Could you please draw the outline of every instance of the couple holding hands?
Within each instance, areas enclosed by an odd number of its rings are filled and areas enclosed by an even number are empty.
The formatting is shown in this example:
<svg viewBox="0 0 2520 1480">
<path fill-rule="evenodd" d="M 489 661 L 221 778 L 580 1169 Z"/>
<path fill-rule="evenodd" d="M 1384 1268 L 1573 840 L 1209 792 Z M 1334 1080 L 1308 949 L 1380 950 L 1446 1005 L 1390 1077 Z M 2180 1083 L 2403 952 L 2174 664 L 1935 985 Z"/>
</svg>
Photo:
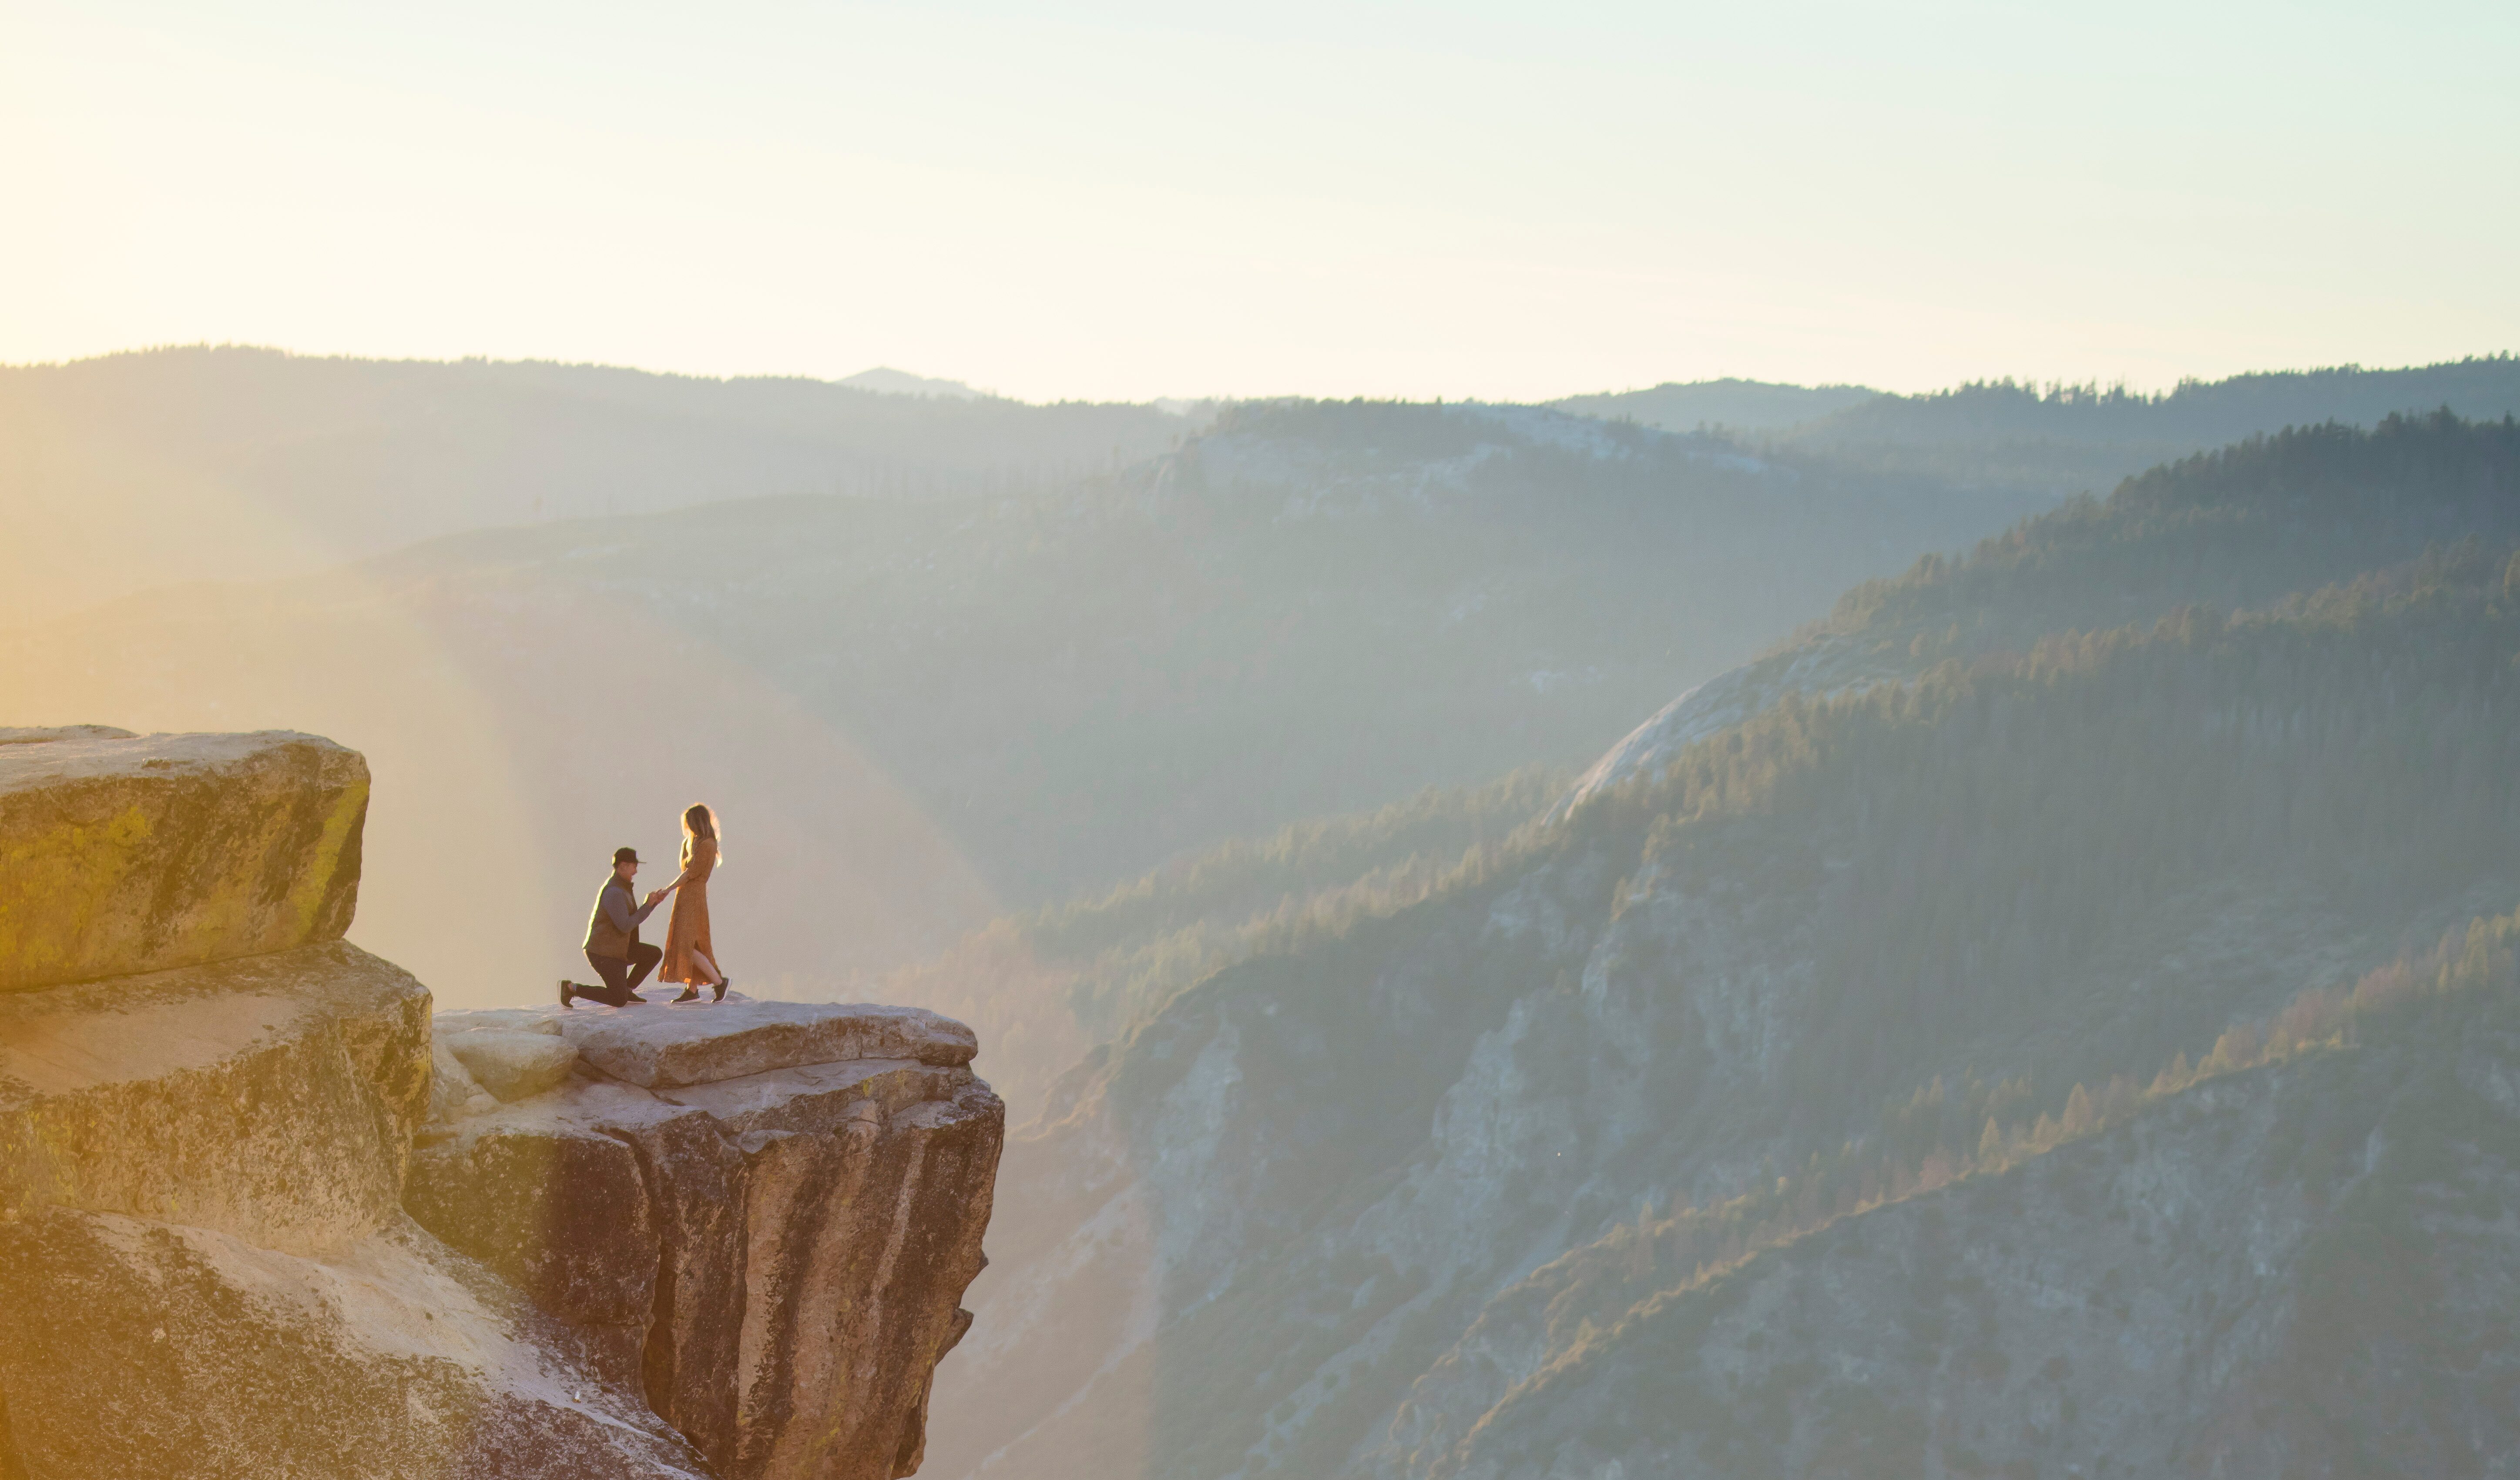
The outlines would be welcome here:
<svg viewBox="0 0 2520 1480">
<path fill-rule="evenodd" d="M 641 862 L 633 848 L 618 848 L 589 921 L 584 947 L 588 961 L 603 979 L 602 987 L 560 981 L 560 999 L 564 1009 L 580 998 L 617 1008 L 644 1004 L 636 989 L 658 965 L 657 980 L 686 984 L 675 1004 L 697 1002 L 702 984 L 712 988 L 712 1002 L 723 1001 L 729 982 L 713 959 L 706 887 L 720 857 L 718 822 L 711 808 L 696 803 L 683 813 L 682 872 L 670 885 L 651 891 L 641 903 L 631 885 Z M 676 896 L 663 949 L 640 942 L 638 927 L 667 895 Z"/>
</svg>

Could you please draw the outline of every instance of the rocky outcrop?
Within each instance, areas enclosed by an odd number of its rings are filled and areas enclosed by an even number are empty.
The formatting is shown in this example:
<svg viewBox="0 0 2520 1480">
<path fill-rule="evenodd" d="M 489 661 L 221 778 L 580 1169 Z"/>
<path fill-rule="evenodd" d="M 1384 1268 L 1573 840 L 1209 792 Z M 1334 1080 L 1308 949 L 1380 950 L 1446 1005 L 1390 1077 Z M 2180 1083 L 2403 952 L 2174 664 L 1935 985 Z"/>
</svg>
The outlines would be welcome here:
<svg viewBox="0 0 2520 1480">
<path fill-rule="evenodd" d="M 968 1324 L 957 1297 L 978 1272 L 1004 1121 L 1004 1106 L 966 1065 L 975 1048 L 966 1027 L 916 1009 L 730 1002 L 716 1006 L 444 1014 L 446 1042 L 477 1037 L 574 1045 L 582 1071 L 560 1091 L 424 1131 L 405 1201 L 421 1225 L 490 1267 L 544 1310 L 588 1336 L 613 1379 L 635 1387 L 726 1476 L 894 1477 L 914 1471 L 923 1452 L 927 1374 Z"/>
<path fill-rule="evenodd" d="M 1790 694 L 1804 698 L 1843 693 L 1872 684 L 1912 679 L 1920 666 L 1904 651 L 1875 650 L 1822 633 L 1791 649 L 1730 671 L 1683 693 L 1611 746 L 1544 815 L 1549 822 L 1559 821 L 1585 802 L 1625 783 L 1653 776 L 1689 746 L 1741 722 Z"/>
<path fill-rule="evenodd" d="M 56 968 L 99 973 L 0 994 L 0 1470 L 5 1480 L 116 1477 L 898 1477 L 919 1463 L 931 1368 L 968 1324 L 957 1298 L 980 1265 L 1004 1108 L 969 1069 L 969 1031 L 919 1010 L 732 1003 L 703 1009 L 451 1014 L 438 1032 L 421 982 L 339 939 L 355 893 L 365 769 L 355 754 L 304 737 L 160 737 L 0 731 L 1 927 L 17 931 L 0 963 L 19 968 L 32 940 Z"/>
<path fill-rule="evenodd" d="M 428 993 L 411 976 L 342 941 L 181 969 L 0 996 L 0 1374 L 15 1459 L 33 1480 L 116 1476 L 691 1475 L 706 1472 L 698 1455 L 631 1392 L 607 1388 L 585 1341 L 414 1225 L 400 1209 L 410 1145 L 431 1094 Z"/>
<path fill-rule="evenodd" d="M 153 971 L 340 939 L 354 915 L 369 777 L 362 757 L 328 740 L 291 733 L 136 737 L 97 726 L 68 730 L 0 732 L 0 992 Z"/>
</svg>

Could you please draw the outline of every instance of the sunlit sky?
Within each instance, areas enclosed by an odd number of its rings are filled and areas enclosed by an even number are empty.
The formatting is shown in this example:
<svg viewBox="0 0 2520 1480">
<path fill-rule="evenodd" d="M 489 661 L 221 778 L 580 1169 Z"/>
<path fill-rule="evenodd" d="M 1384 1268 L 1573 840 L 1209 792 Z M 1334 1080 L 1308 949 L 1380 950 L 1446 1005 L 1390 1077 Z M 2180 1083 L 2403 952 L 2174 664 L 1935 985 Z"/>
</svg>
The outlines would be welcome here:
<svg viewBox="0 0 2520 1480">
<path fill-rule="evenodd" d="M 1518 399 L 1729 375 L 1912 389 L 1992 375 L 2167 382 L 2265 367 L 2410 364 L 2520 346 L 2520 6 L 2506 4 L 1506 4 L 1238 3 L 572 5 L 0 0 L 0 362 L 51 361 L 150 344 L 211 341 L 380 356 L 547 358 L 709 374 L 843 375 L 881 363 L 1037 399 L 1298 392 Z"/>
</svg>

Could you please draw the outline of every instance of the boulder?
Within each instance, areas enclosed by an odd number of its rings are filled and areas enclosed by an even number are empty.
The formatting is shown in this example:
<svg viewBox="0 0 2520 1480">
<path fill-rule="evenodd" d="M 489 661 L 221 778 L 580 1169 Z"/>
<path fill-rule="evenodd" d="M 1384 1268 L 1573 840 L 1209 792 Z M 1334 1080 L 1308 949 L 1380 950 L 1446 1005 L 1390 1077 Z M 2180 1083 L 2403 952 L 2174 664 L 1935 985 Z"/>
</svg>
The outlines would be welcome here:
<svg viewBox="0 0 2520 1480">
<path fill-rule="evenodd" d="M 473 1081 L 499 1100 L 511 1102 L 552 1090 L 567 1078 L 579 1053 L 566 1039 L 555 1034 L 493 1030 L 480 1030 L 451 1035 L 444 1041 L 445 1050 L 463 1065 Z"/>
<path fill-rule="evenodd" d="M 354 913 L 369 778 L 363 757 L 323 739 L 289 733 L 136 736 L 87 726 L 76 730 L 0 733 L 0 992 L 145 973 L 278 951 L 341 938 Z"/>
<path fill-rule="evenodd" d="M 904 1059 L 944 1066 L 968 1065 L 977 1054 L 976 1035 L 963 1023 L 921 1009 L 858 1005 L 759 1002 L 731 998 L 724 1003 L 673 1009 L 657 1004 L 622 1009 L 541 1009 L 591 1066 L 615 1079 L 652 1089 L 697 1085 L 797 1066 L 866 1059 Z"/>
<path fill-rule="evenodd" d="M 221 1231 L 273 1249 L 305 1254 L 356 1240 L 396 1220 L 409 1143 L 430 1100 L 428 993 L 408 973 L 342 941 L 271 955 L 80 985 L 0 995 L 0 1214 L 23 1214 L 51 1205 L 158 1219 Z"/>
<path fill-rule="evenodd" d="M 432 1046 L 432 1081 L 428 1119 L 433 1125 L 450 1122 L 466 1115 L 495 1108 L 497 1101 L 472 1079 L 470 1072 L 441 1040 Z"/>
</svg>

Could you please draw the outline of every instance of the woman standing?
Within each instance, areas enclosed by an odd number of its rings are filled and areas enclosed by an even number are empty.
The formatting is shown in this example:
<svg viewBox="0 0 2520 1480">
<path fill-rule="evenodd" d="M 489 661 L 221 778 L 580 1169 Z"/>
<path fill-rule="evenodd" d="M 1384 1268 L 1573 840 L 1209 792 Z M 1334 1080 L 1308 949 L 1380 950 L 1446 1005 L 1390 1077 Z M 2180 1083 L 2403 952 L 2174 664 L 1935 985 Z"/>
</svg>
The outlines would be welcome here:
<svg viewBox="0 0 2520 1480">
<path fill-rule="evenodd" d="M 700 984 L 712 987 L 712 1001 L 723 1001 L 729 980 L 715 963 L 707 900 L 707 881 L 721 859 L 718 824 L 712 809 L 697 803 L 683 813 L 682 875 L 678 880 L 657 980 L 687 984 L 677 1003 L 697 1001 Z"/>
</svg>

